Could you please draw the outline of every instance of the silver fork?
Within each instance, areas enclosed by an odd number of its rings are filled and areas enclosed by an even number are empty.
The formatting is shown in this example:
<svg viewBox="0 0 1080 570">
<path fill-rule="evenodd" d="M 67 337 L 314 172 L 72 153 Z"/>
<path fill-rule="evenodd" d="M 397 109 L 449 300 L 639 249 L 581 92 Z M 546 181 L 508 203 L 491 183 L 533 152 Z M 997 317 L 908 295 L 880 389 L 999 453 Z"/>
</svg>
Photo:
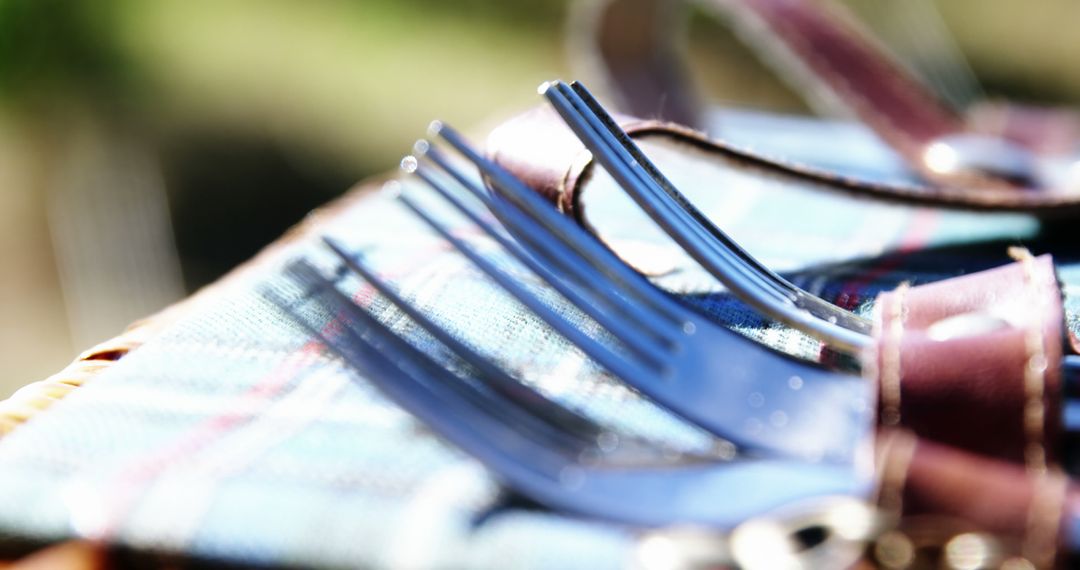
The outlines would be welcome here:
<svg viewBox="0 0 1080 570">
<path fill-rule="evenodd" d="M 596 321 L 604 333 L 595 337 L 585 333 L 444 226 L 407 195 L 399 196 L 402 203 L 515 299 L 614 376 L 676 414 L 753 454 L 851 463 L 871 429 L 873 388 L 859 378 L 835 373 L 766 348 L 713 323 L 669 297 L 623 263 L 594 238 L 562 215 L 507 171 L 476 153 L 454 130 L 434 122 L 431 131 L 478 168 L 495 193 L 491 194 L 427 142 L 418 143 L 415 156 L 403 160 L 404 169 L 422 180 L 452 206 L 471 220 L 484 234 L 499 243 L 508 255 L 533 271 L 542 282 L 559 292 L 570 305 Z M 512 241 L 446 187 L 450 180 L 498 216 L 504 227 L 519 240 Z"/>
<path fill-rule="evenodd" d="M 764 266 L 691 204 L 639 149 L 582 84 L 557 81 L 543 84 L 540 91 L 595 157 L 640 207 L 699 264 L 721 282 L 736 296 L 768 317 L 793 327 L 840 349 L 861 350 L 869 345 L 871 328 L 869 321 L 801 289 Z"/>
<path fill-rule="evenodd" d="M 453 372 L 395 332 L 337 288 L 335 281 L 304 260 L 293 261 L 285 272 L 306 291 L 297 302 L 270 295 L 294 320 L 319 337 L 364 378 L 436 432 L 483 463 L 508 487 L 549 508 L 587 517 L 648 527 L 689 523 L 727 530 L 755 515 L 801 501 L 833 496 L 866 497 L 869 481 L 849 463 L 807 462 L 787 457 L 764 458 L 740 455 L 726 462 L 689 455 L 674 455 L 668 450 L 615 434 L 517 382 L 505 387 L 509 376 L 496 365 L 460 342 L 395 292 L 393 288 L 334 242 L 327 243 L 346 260 L 346 267 L 360 275 L 418 325 L 438 339 L 470 367 L 470 374 Z M 334 315 L 338 327 L 322 327 L 303 312 L 301 304 L 314 302 Z"/>
<path fill-rule="evenodd" d="M 541 84 L 540 91 L 595 157 L 649 216 L 693 258 L 741 299 L 768 316 L 817 338 L 836 348 L 861 351 L 873 342 L 870 321 L 801 289 L 767 268 L 727 235 L 680 193 L 630 138 L 582 84 L 557 81 Z M 1080 386 L 1080 355 L 1065 355 L 1060 363 L 1065 383 Z"/>
</svg>

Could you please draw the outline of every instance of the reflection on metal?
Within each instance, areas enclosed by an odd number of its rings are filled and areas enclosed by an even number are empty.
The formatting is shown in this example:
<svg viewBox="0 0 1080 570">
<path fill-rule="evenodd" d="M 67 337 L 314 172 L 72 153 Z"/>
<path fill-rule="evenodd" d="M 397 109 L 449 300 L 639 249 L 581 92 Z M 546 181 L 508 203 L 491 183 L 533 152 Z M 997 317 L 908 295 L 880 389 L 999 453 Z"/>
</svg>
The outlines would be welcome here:
<svg viewBox="0 0 1080 570">
<path fill-rule="evenodd" d="M 849 568 L 861 558 L 868 542 L 879 533 L 882 520 L 875 508 L 861 501 L 848 497 L 836 497 L 785 507 L 772 515 L 749 521 L 736 529 L 731 535 L 731 549 L 740 568 Z"/>
<path fill-rule="evenodd" d="M 750 520 L 738 526 L 729 536 L 715 530 L 687 527 L 675 527 L 648 532 L 640 538 L 631 567 L 640 570 L 693 570 L 729 567 L 750 570 L 833 568 L 851 567 L 862 557 L 868 545 L 881 530 L 882 520 L 875 508 L 851 497 L 833 497 L 783 508 L 767 515 Z"/>
<path fill-rule="evenodd" d="M 658 530 L 646 533 L 638 542 L 630 568 L 637 570 L 692 570 L 710 568 L 721 568 L 731 566 L 734 562 L 729 550 L 727 537 L 717 531 L 699 528 L 681 527 Z"/>
</svg>

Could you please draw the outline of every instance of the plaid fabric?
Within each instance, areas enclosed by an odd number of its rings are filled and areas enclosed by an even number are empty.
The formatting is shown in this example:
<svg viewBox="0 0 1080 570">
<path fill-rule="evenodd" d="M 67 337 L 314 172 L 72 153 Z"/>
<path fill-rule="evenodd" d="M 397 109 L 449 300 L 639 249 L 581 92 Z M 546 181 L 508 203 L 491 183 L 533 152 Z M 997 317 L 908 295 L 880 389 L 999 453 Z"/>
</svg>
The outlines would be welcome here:
<svg viewBox="0 0 1080 570">
<path fill-rule="evenodd" d="M 73 536 L 101 538 L 142 551 L 175 552 L 196 558 L 253 564 L 340 567 L 602 568 L 627 566 L 638 534 L 632 529 L 574 519 L 526 507 L 510 499 L 475 461 L 438 439 L 347 369 L 264 297 L 266 291 L 292 298 L 299 292 L 280 272 L 285 260 L 301 254 L 326 265 L 330 259 L 311 234 L 276 253 L 263 266 L 198 304 L 191 314 L 0 442 L 0 544 L 8 549 Z M 988 215 L 888 206 L 729 176 L 701 161 L 689 163 L 658 142 L 646 149 L 696 202 L 754 254 L 808 290 L 861 312 L 868 311 L 875 293 L 906 280 L 924 282 L 1006 263 L 1005 246 L 1022 243 L 1036 252 L 1057 252 L 1068 294 L 1080 283 L 1080 264 L 1059 231 L 1021 215 Z M 391 200 L 373 192 L 317 228 L 364 253 L 366 260 L 439 321 L 552 397 L 624 432 L 648 435 L 689 451 L 715 444 L 712 437 L 670 415 L 606 376 L 561 338 L 529 316 Z M 589 190 L 588 218 L 618 250 L 658 268 L 657 283 L 681 294 L 719 320 L 770 345 L 809 359 L 823 358 L 819 344 L 794 331 L 766 323 L 707 279 L 663 240 L 647 232 L 603 175 Z M 746 116 L 747 124 L 732 126 L 731 137 L 752 144 L 755 120 L 770 134 L 785 125 L 784 152 L 805 148 L 807 159 L 882 152 L 862 130 L 836 136 L 831 124 Z M 358 285 L 355 296 L 383 319 L 416 336 L 383 301 Z M 1080 320 L 1076 294 L 1066 302 L 1074 332 Z M 460 234 L 489 249 L 464 223 L 456 223 Z M 586 323 L 567 307 L 562 313 Z"/>
</svg>

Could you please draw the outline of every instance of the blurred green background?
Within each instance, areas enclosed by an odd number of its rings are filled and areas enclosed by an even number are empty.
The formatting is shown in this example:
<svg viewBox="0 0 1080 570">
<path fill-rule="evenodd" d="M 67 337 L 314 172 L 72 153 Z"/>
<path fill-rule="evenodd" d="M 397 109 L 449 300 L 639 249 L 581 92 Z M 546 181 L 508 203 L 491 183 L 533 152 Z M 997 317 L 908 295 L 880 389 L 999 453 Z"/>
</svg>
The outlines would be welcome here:
<svg viewBox="0 0 1080 570">
<path fill-rule="evenodd" d="M 567 0 L 306 0 L 0 0 L 0 356 L 4 365 L 0 396 L 60 369 L 81 350 L 119 332 L 125 324 L 173 302 L 254 254 L 314 207 L 340 194 L 362 178 L 390 170 L 431 119 L 441 118 L 481 134 L 499 119 L 538 102 L 534 88 L 542 80 L 571 73 L 574 57 L 563 48 Z M 941 0 L 939 12 L 987 93 L 1043 102 L 1080 100 L 1080 38 L 1069 29 L 1080 19 L 1080 4 L 1072 0 Z M 790 112 L 807 112 L 803 103 L 759 64 L 722 23 L 695 13 L 688 48 L 698 82 L 715 102 Z M 850 0 L 855 12 L 900 55 L 918 59 L 923 38 L 897 15 L 897 0 Z"/>
</svg>

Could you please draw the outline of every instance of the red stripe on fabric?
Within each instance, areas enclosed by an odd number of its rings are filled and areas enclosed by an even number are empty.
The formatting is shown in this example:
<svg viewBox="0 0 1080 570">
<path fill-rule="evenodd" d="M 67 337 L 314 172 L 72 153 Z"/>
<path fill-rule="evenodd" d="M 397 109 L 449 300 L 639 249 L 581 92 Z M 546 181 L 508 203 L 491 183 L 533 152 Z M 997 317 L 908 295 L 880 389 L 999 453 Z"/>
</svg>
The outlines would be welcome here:
<svg viewBox="0 0 1080 570">
<path fill-rule="evenodd" d="M 106 541 L 115 536 L 122 519 L 133 507 L 138 493 L 153 479 L 178 460 L 191 455 L 226 432 L 244 423 L 254 415 L 253 407 L 250 411 L 233 411 L 207 420 L 199 424 L 184 437 L 173 444 L 124 470 L 113 480 L 112 487 L 116 491 L 107 497 L 112 500 L 107 507 L 110 511 L 106 525 L 99 531 L 99 535 L 87 538 Z M 307 343 L 297 351 L 289 355 L 282 364 L 257 382 L 237 399 L 237 408 L 254 405 L 267 400 L 283 391 L 286 387 L 308 363 L 319 356 L 323 344 L 314 340 Z"/>
<path fill-rule="evenodd" d="M 926 208 L 916 210 L 910 222 L 898 240 L 895 250 L 882 257 L 877 264 L 853 280 L 846 283 L 836 300 L 836 305 L 848 310 L 854 310 L 862 300 L 861 293 L 867 285 L 881 277 L 896 270 L 900 266 L 907 254 L 920 250 L 928 243 L 938 225 L 940 216 L 937 210 Z M 825 346 L 823 345 L 818 359 L 826 364 L 833 359 Z"/>
<path fill-rule="evenodd" d="M 227 432 L 240 426 L 252 418 L 257 410 L 254 406 L 271 398 L 282 392 L 310 362 L 318 358 L 322 351 L 323 345 L 321 341 L 311 340 L 286 358 L 281 365 L 259 380 L 236 400 L 238 409 L 251 405 L 251 410 L 246 412 L 234 411 L 210 418 L 194 427 L 183 437 L 167 448 L 123 470 L 113 481 L 113 488 L 117 491 L 110 496 L 113 501 L 109 506 L 111 516 L 98 534 L 87 538 L 106 541 L 115 535 L 121 522 L 135 503 L 137 494 L 168 467 L 184 457 L 195 453 Z M 381 276 L 391 279 L 395 276 L 413 271 L 438 255 L 446 252 L 447 246 L 441 242 L 421 256 L 409 256 L 408 262 L 385 272 L 380 272 Z M 354 301 L 363 306 L 369 303 L 376 293 L 370 284 L 364 283 L 353 295 Z M 320 332 L 321 336 L 332 336 L 341 333 L 341 319 L 340 315 L 327 323 Z"/>
<path fill-rule="evenodd" d="M 878 263 L 855 279 L 846 283 L 837 300 L 838 305 L 849 310 L 853 309 L 861 302 L 860 293 L 865 286 L 882 276 L 897 269 L 907 254 L 914 252 L 925 247 L 937 226 L 939 218 L 937 210 L 929 209 L 918 209 L 897 243 L 896 249 L 888 254 L 882 257 Z"/>
</svg>

